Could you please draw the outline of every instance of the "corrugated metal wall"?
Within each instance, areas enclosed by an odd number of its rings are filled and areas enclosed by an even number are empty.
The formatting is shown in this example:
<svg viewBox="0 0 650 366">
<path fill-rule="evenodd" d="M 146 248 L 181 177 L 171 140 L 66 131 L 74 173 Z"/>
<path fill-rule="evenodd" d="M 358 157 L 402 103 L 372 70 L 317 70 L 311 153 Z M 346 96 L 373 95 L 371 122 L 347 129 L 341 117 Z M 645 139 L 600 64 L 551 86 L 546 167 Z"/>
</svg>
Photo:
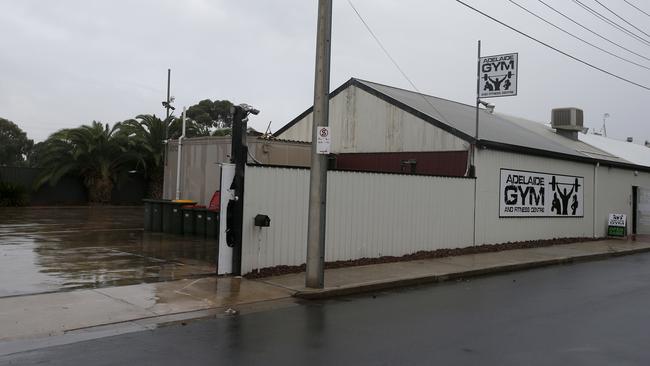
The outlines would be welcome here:
<svg viewBox="0 0 650 366">
<path fill-rule="evenodd" d="M 330 100 L 329 117 L 329 124 L 331 128 L 332 146 L 332 153 L 379 152 L 424 151 L 452 151 L 467 150 L 469 146 L 467 142 L 361 89 L 355 86 L 351 86 Z M 313 113 L 309 113 L 301 120 L 280 135 L 280 138 L 303 141 L 311 141 Z"/>
<path fill-rule="evenodd" d="M 215 191 L 219 189 L 220 179 L 220 163 L 228 162 L 231 150 L 231 136 L 224 137 L 207 137 L 187 139 L 183 141 L 183 165 L 181 171 L 181 198 L 194 200 L 200 204 L 207 205 Z M 271 141 L 261 140 L 254 137 L 249 137 L 248 142 L 250 154 L 263 164 L 302 166 L 309 166 L 309 162 L 311 145 L 302 143 L 282 141 Z M 173 199 L 176 192 L 176 173 L 178 145 L 176 141 L 170 142 L 168 160 L 165 168 L 163 198 Z"/>
<path fill-rule="evenodd" d="M 650 173 L 644 172 L 637 172 L 630 170 L 600 166 L 597 173 L 598 180 L 597 195 L 598 199 L 597 204 L 596 229 L 599 236 L 605 236 L 608 217 L 609 213 L 622 213 L 628 215 L 628 233 L 632 232 L 633 209 L 632 198 L 632 187 L 635 186 L 639 187 L 650 188 Z"/>
<path fill-rule="evenodd" d="M 472 215 L 473 183 L 472 179 L 348 172 L 328 172 L 328 185 L 326 261 L 347 260 L 385 256 L 399 256 L 423 250 L 463 247 L 472 245 Z M 246 172 L 242 273 L 248 273 L 254 269 L 283 265 L 299 265 L 305 262 L 306 252 L 309 170 L 260 167 L 248 166 Z M 253 217 L 258 214 L 270 215 L 271 228 L 258 228 L 253 225 Z"/>
<path fill-rule="evenodd" d="M 395 173 L 407 173 L 459 177 L 465 176 L 468 166 L 468 151 L 465 150 L 461 151 L 404 152 L 382 153 L 347 153 L 335 155 L 334 164 L 335 169 L 342 170 L 350 170 L 372 172 Z"/>
<path fill-rule="evenodd" d="M 477 244 L 491 244 L 520 241 L 569 237 L 593 237 L 593 181 L 594 165 L 575 162 L 493 150 L 479 150 L 477 157 L 477 221 Z M 553 174 L 561 174 L 584 177 L 584 217 L 580 218 L 560 217 L 529 217 L 499 218 L 500 168 L 519 170 L 523 170 Z"/>
<path fill-rule="evenodd" d="M 606 235 L 608 215 L 612 213 L 628 214 L 628 233 L 632 230 L 633 209 L 632 202 L 632 186 L 650 187 L 650 173 L 610 167 L 578 162 L 491 150 L 480 150 L 477 156 L 478 191 L 477 210 L 477 244 L 490 244 L 517 241 L 571 237 L 602 237 Z M 499 207 L 500 168 L 534 171 L 555 174 L 561 174 L 584 177 L 584 217 L 580 218 L 561 217 L 541 218 L 500 218 L 498 213 Z"/>
</svg>

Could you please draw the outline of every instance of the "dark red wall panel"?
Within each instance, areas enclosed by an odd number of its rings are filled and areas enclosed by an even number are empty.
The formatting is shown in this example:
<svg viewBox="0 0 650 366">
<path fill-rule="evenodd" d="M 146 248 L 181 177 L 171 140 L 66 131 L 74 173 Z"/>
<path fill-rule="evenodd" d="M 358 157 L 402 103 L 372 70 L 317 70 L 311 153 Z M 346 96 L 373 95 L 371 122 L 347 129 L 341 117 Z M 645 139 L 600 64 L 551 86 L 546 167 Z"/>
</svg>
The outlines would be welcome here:
<svg viewBox="0 0 650 366">
<path fill-rule="evenodd" d="M 442 152 L 407 152 L 373 153 L 353 153 L 337 154 L 335 160 L 334 164 L 334 169 L 396 173 L 405 173 L 450 176 L 465 176 L 467 167 L 468 151 L 444 151 Z"/>
</svg>

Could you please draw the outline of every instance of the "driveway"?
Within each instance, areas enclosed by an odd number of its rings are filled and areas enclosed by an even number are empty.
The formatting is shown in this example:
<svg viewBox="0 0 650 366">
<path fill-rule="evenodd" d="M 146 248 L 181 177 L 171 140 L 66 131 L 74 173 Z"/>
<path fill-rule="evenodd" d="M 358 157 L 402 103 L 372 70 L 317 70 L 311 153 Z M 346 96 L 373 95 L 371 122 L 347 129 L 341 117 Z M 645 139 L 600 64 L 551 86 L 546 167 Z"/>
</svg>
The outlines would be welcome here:
<svg viewBox="0 0 650 366">
<path fill-rule="evenodd" d="M 173 280 L 212 274 L 215 270 L 216 240 L 157 233 L 144 233 L 143 228 L 143 207 L 67 207 L 63 208 L 0 208 L 0 297 L 60 291 L 83 288 L 96 288 Z"/>
</svg>

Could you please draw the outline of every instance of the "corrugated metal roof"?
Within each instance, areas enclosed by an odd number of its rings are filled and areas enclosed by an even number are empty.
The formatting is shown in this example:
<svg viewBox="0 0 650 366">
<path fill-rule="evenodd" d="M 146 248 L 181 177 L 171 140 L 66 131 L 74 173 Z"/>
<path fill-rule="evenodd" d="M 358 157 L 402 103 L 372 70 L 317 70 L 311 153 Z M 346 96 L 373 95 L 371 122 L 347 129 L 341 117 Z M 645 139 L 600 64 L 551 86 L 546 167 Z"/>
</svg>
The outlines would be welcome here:
<svg viewBox="0 0 650 366">
<path fill-rule="evenodd" d="M 479 115 L 480 120 L 479 133 L 479 140 L 495 142 L 501 144 L 518 146 L 538 150 L 585 158 L 604 160 L 620 163 L 627 163 L 634 162 L 610 151 L 605 150 L 592 146 L 587 143 L 570 139 L 559 135 L 549 126 L 542 123 L 532 121 L 499 113 L 490 113 L 480 108 Z M 475 136 L 475 106 L 468 105 L 411 91 L 362 80 L 356 79 L 357 82 L 370 88 L 398 102 L 416 110 L 470 137 Z"/>
<path fill-rule="evenodd" d="M 499 113 L 490 113 L 480 108 L 479 144 L 489 147 L 547 156 L 579 160 L 609 162 L 631 168 L 635 166 L 650 167 L 650 158 L 642 148 L 649 149 L 638 145 L 622 147 L 619 141 L 603 138 L 610 141 L 598 141 L 581 134 L 578 141 L 559 135 L 547 124 L 532 121 Z M 474 106 L 394 87 L 359 79 L 353 78 L 330 93 L 330 99 L 352 85 L 356 86 L 390 103 L 411 113 L 448 132 L 468 141 L 473 141 L 475 136 L 476 110 Z M 278 136 L 313 111 L 313 107 L 308 109 L 277 131 L 273 136 Z"/>
<path fill-rule="evenodd" d="M 640 145 L 634 143 L 626 142 L 592 134 L 580 134 L 579 139 L 588 144 L 596 147 L 611 154 L 618 156 L 634 164 L 646 166 L 650 167 L 650 148 Z"/>
<path fill-rule="evenodd" d="M 591 158 L 605 160 L 622 163 L 629 163 L 631 162 L 607 151 L 598 148 L 579 140 L 578 141 L 567 138 L 556 133 L 556 132 L 549 124 L 545 124 L 517 117 L 501 114 L 496 114 L 499 116 L 521 127 L 528 129 L 543 138 L 549 141 L 563 146 L 576 152 Z"/>
</svg>

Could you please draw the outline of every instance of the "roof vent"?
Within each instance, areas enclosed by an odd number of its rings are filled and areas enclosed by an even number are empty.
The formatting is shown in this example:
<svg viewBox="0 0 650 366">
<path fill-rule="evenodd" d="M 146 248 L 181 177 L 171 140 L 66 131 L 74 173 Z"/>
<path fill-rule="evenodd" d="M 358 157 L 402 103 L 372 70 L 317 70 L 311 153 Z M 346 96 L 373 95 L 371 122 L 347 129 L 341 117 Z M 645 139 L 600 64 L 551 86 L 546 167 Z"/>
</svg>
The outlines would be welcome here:
<svg viewBox="0 0 650 366">
<path fill-rule="evenodd" d="M 633 141 L 633 137 L 627 137 L 626 141 L 630 143 L 634 142 Z"/>
<path fill-rule="evenodd" d="M 559 134 L 572 139 L 577 140 L 577 133 L 583 130 L 583 112 L 581 109 L 570 107 L 572 108 L 557 108 L 552 110 L 551 124 L 558 134 Z"/>
</svg>

